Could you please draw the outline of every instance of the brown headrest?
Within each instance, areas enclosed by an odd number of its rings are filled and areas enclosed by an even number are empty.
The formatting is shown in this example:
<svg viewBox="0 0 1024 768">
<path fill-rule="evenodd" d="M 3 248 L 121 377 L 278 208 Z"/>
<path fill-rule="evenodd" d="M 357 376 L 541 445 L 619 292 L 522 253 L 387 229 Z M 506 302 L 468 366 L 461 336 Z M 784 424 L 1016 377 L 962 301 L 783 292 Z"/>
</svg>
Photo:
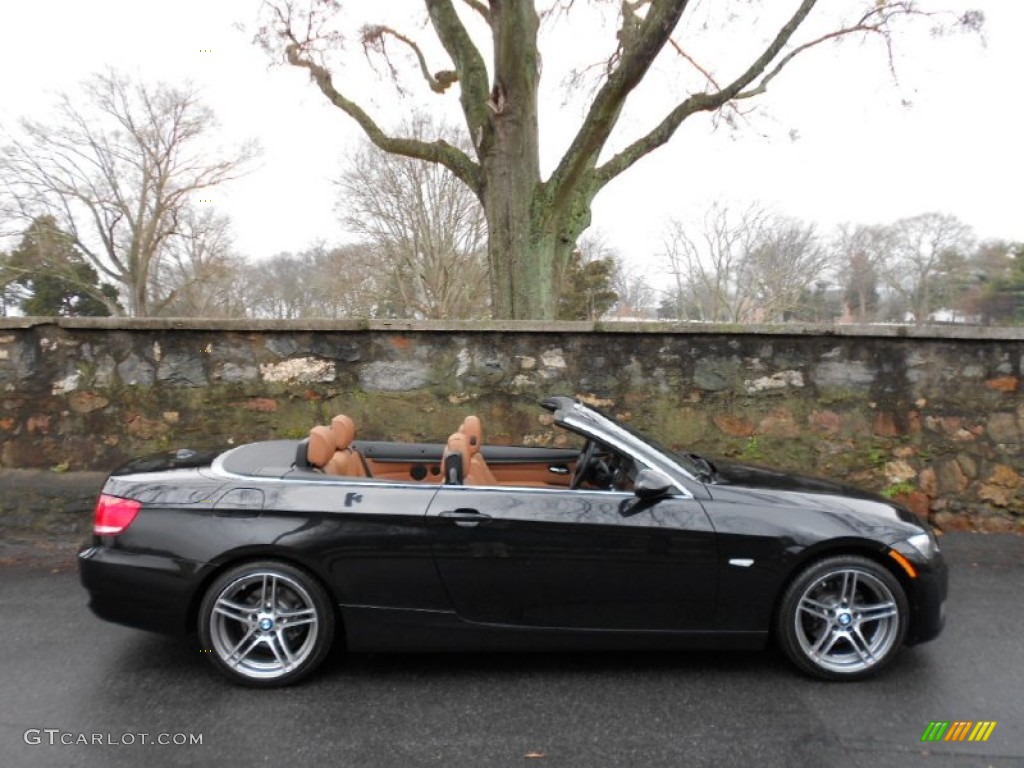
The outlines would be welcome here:
<svg viewBox="0 0 1024 768">
<path fill-rule="evenodd" d="M 343 414 L 338 414 L 332 420 L 331 425 L 331 429 L 337 450 L 343 450 L 347 449 L 355 438 L 356 434 L 356 428 L 353 419 L 347 415 Z"/>
<path fill-rule="evenodd" d="M 307 457 L 310 464 L 322 468 L 331 460 L 335 452 L 335 443 L 331 429 L 325 426 L 315 426 L 310 430 Z"/>
</svg>

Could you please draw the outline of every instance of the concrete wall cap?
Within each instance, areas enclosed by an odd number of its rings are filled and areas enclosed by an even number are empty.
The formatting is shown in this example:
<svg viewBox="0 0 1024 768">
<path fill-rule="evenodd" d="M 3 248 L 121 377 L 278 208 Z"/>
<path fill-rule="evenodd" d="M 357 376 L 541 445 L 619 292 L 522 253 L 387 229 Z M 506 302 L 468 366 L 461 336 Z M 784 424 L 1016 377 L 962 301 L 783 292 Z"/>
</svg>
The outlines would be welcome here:
<svg viewBox="0 0 1024 768">
<path fill-rule="evenodd" d="M 2 317 L 0 321 L 0 331 L 29 329 L 51 325 L 71 330 L 148 331 L 303 332 L 394 332 L 414 334 L 421 333 L 481 333 L 569 334 L 588 333 L 697 336 L 721 335 L 788 337 L 837 337 L 1024 341 L 1024 327 L 1005 327 L 954 325 L 923 325 L 872 324 L 848 325 L 796 323 L 786 324 L 723 324 L 652 321 L 637 322 L 608 320 L 592 321 L 433 320 L 317 319 L 284 320 L 246 319 L 79 317 Z"/>
</svg>

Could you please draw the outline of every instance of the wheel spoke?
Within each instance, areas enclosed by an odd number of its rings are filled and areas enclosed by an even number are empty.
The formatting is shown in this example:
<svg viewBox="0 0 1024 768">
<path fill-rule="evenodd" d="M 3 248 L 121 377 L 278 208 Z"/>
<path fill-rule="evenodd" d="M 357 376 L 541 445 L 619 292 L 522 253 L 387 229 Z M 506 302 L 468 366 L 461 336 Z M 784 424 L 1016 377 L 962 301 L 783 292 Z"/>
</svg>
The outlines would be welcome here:
<svg viewBox="0 0 1024 768">
<path fill-rule="evenodd" d="M 800 610 L 822 620 L 828 621 L 830 606 L 827 605 L 810 597 L 805 596 L 801 601 L 799 605 Z"/>
<path fill-rule="evenodd" d="M 252 612 L 252 607 L 235 602 L 221 596 L 216 602 L 214 606 L 214 612 L 234 621 L 248 624 L 250 620 L 250 616 Z"/>
<path fill-rule="evenodd" d="M 857 611 L 860 616 L 860 622 L 862 623 L 878 621 L 892 617 L 897 616 L 898 612 L 897 605 L 893 602 L 887 602 L 874 605 L 866 606 L 858 606 Z"/>
<path fill-rule="evenodd" d="M 279 611 L 278 616 L 282 622 L 287 624 L 288 628 L 310 624 L 315 624 L 317 621 L 317 614 L 315 608 L 311 607 L 287 611 Z"/>
<path fill-rule="evenodd" d="M 845 571 L 843 574 L 843 583 L 841 591 L 841 600 L 845 605 L 849 606 L 853 604 L 855 599 L 857 586 L 858 574 L 854 571 Z"/>
<path fill-rule="evenodd" d="M 281 630 L 278 630 L 266 638 L 267 643 L 281 667 L 282 672 L 287 671 L 294 663 L 294 656 L 291 652 Z"/>
<path fill-rule="evenodd" d="M 225 656 L 225 661 L 233 666 L 237 667 L 242 663 L 261 641 L 261 638 L 255 629 L 251 629 Z M 251 640 L 244 650 L 238 651 L 247 640 Z"/>
<path fill-rule="evenodd" d="M 870 665 L 878 661 L 872 652 L 868 643 L 858 627 L 853 629 L 849 634 L 849 638 L 850 644 L 865 665 Z"/>
<path fill-rule="evenodd" d="M 827 626 L 819 637 L 811 647 L 811 653 L 818 656 L 825 656 L 830 652 L 839 638 L 839 633 L 833 626 Z"/>
<path fill-rule="evenodd" d="M 276 598 L 276 577 L 271 574 L 263 574 L 261 586 L 261 596 L 260 594 L 261 608 L 266 609 L 272 607 Z"/>
</svg>

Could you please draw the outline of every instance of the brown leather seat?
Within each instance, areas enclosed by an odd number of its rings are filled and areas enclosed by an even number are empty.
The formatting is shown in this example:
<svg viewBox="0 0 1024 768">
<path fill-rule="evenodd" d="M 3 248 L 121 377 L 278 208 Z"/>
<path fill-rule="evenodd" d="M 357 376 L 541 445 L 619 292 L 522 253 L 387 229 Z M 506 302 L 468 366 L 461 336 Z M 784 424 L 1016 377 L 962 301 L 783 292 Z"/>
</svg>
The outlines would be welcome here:
<svg viewBox="0 0 1024 768">
<path fill-rule="evenodd" d="M 335 440 L 331 429 L 325 426 L 314 426 L 309 433 L 306 449 L 306 460 L 310 466 L 326 471 L 326 467 L 333 458 L 335 453 Z"/>
<path fill-rule="evenodd" d="M 369 473 L 364 459 L 351 445 L 355 437 L 355 425 L 352 419 L 346 415 L 338 415 L 332 421 L 331 426 L 315 426 L 310 430 L 306 445 L 306 461 L 309 466 L 319 469 L 328 475 L 343 476 L 366 477 Z"/>
<path fill-rule="evenodd" d="M 365 477 L 369 475 L 365 460 L 352 445 L 356 435 L 355 423 L 350 417 L 344 414 L 339 414 L 332 419 L 330 430 L 333 437 L 335 451 L 325 470 L 329 474 L 346 476 Z"/>
<path fill-rule="evenodd" d="M 459 429 L 459 433 L 463 434 L 466 438 L 469 455 L 469 469 L 466 475 L 469 479 L 466 484 L 475 485 L 498 485 L 498 482 L 485 461 L 481 453 L 482 443 L 482 424 L 478 416 L 470 415 L 464 419 Z"/>
</svg>

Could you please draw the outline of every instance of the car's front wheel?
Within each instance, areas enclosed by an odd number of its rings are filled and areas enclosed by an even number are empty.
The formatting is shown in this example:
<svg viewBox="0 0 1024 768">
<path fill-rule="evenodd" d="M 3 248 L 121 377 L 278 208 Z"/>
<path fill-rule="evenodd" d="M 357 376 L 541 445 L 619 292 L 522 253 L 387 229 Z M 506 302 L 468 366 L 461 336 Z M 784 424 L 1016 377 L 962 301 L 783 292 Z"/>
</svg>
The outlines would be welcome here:
<svg viewBox="0 0 1024 768">
<path fill-rule="evenodd" d="M 783 652 L 799 668 L 815 677 L 832 680 L 855 680 L 873 675 L 890 662 L 900 649 L 907 631 L 908 611 L 906 595 L 898 580 L 883 566 L 865 557 L 845 555 L 827 558 L 813 563 L 800 573 L 788 587 L 781 601 L 776 626 L 776 637 Z"/>
<path fill-rule="evenodd" d="M 219 670 L 234 680 L 251 686 L 270 687 L 293 683 L 309 674 L 323 661 L 330 649 L 334 634 L 334 614 L 328 595 L 318 581 L 302 570 L 285 563 L 274 561 L 259 561 L 244 564 L 228 570 L 216 578 L 208 589 L 201 604 L 197 622 L 202 648 Z"/>
</svg>

